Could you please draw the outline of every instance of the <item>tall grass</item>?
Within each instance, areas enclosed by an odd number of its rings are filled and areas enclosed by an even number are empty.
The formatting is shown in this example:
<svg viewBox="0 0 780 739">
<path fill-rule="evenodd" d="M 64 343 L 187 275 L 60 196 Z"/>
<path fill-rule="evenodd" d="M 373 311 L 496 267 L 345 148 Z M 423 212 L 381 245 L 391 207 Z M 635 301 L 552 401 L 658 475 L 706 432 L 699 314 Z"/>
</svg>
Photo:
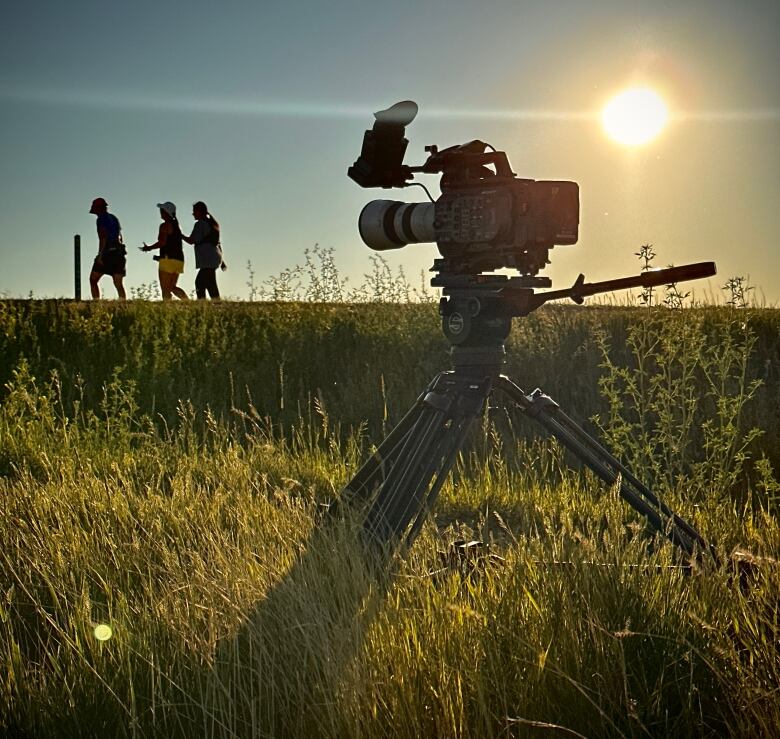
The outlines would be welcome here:
<svg viewBox="0 0 780 739">
<path fill-rule="evenodd" d="M 312 736 L 491 737 L 542 735 L 627 736 L 776 735 L 780 727 L 778 637 L 779 572 L 768 563 L 748 591 L 738 589 L 727 570 L 684 576 L 673 567 L 669 547 L 648 538 L 617 494 L 565 466 L 556 447 L 500 433 L 489 424 L 477 465 L 466 456 L 443 492 L 440 506 L 408 560 L 395 562 L 387 580 L 367 572 L 355 536 L 355 521 L 331 521 L 321 510 L 355 470 L 366 439 L 343 431 L 321 404 L 282 430 L 252 407 L 219 417 L 181 402 L 174 423 L 162 426 L 141 409 L 142 387 L 117 376 L 102 387 L 99 403 L 87 404 L 58 378 L 43 380 L 22 364 L 10 380 L 0 410 L 0 635 L 0 728 L 15 736 L 246 737 Z M 770 510 L 749 498 L 738 507 L 720 490 L 717 469 L 697 468 L 706 490 L 694 506 L 681 489 L 670 489 L 667 500 L 727 552 L 738 544 L 768 558 L 780 555 L 780 531 Z M 481 537 L 502 560 L 455 563 L 445 554 L 450 540 Z"/>
<path fill-rule="evenodd" d="M 357 428 L 365 423 L 370 437 L 377 440 L 385 427 L 397 420 L 435 373 L 449 366 L 448 350 L 434 305 L 421 304 L 228 303 L 204 305 L 160 305 L 140 301 L 124 304 L 53 301 L 0 301 L 0 393 L 23 358 L 36 378 L 45 378 L 56 369 L 62 382 L 66 405 L 77 401 L 95 409 L 101 401 L 101 388 L 115 378 L 136 383 L 140 411 L 171 425 L 176 423 L 179 401 L 185 398 L 198 412 L 209 408 L 217 418 L 228 418 L 232 407 L 253 408 L 289 426 L 316 399 L 345 427 Z M 746 389 L 760 379 L 752 400 L 742 410 L 743 431 L 757 426 L 766 432 L 753 446 L 765 453 L 776 469 L 780 463 L 780 448 L 772 441 L 780 436 L 780 330 L 777 311 L 710 308 L 671 311 L 664 309 L 548 306 L 516 322 L 508 345 L 507 372 L 528 390 L 540 386 L 577 418 L 606 417 L 612 412 L 598 382 L 610 371 L 605 363 L 635 371 L 638 359 L 628 343 L 632 327 L 648 325 L 649 335 L 666 330 L 664 349 L 674 347 L 675 332 L 690 319 L 689 342 L 704 342 L 712 352 L 728 331 L 753 337 L 747 346 L 740 345 Z M 698 371 L 690 390 L 702 398 L 709 392 L 706 378 Z"/>
</svg>

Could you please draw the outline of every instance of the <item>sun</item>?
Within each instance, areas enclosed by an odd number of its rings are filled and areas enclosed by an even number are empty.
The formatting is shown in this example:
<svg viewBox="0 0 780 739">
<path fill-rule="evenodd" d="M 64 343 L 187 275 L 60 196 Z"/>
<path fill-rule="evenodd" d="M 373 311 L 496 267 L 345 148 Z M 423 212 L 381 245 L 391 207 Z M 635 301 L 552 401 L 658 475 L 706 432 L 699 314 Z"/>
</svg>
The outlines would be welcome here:
<svg viewBox="0 0 780 739">
<path fill-rule="evenodd" d="M 664 128 L 668 120 L 668 110 L 662 98 L 654 91 L 648 88 L 632 88 L 619 93 L 608 102 L 602 113 L 602 125 L 607 134 L 616 141 L 627 146 L 637 146 L 647 143 L 657 137 Z"/>
</svg>

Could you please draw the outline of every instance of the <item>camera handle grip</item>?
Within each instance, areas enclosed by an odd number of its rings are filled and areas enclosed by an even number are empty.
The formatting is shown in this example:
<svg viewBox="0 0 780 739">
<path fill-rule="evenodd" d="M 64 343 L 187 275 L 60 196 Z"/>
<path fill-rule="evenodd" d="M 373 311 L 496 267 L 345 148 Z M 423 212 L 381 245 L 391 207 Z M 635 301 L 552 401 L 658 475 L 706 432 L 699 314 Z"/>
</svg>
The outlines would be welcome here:
<svg viewBox="0 0 780 739">
<path fill-rule="evenodd" d="M 533 296 L 534 309 L 549 301 L 568 298 L 579 304 L 583 302 L 584 298 L 596 294 L 640 287 L 644 288 L 671 284 L 677 282 L 705 278 L 716 274 L 716 266 L 714 262 L 702 262 L 656 270 L 649 270 L 639 275 L 635 276 L 591 283 L 584 283 L 584 275 L 580 275 L 571 288 L 540 293 Z"/>
</svg>

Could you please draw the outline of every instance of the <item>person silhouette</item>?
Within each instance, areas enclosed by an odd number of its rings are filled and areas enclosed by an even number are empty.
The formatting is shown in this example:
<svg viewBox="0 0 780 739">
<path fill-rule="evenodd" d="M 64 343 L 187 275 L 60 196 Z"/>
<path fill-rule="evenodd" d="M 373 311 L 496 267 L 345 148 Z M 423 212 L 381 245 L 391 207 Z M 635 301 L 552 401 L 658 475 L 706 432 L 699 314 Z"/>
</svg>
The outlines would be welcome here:
<svg viewBox="0 0 780 739">
<path fill-rule="evenodd" d="M 182 235 L 183 240 L 193 245 L 198 272 L 195 282 L 196 295 L 198 299 L 205 299 L 207 291 L 211 299 L 219 299 L 220 295 L 216 280 L 216 270 L 224 267 L 223 256 L 220 241 L 220 225 L 209 212 L 205 202 L 199 201 L 193 204 L 193 216 L 196 220 L 190 236 Z"/>
<path fill-rule="evenodd" d="M 176 215 L 176 205 L 169 201 L 157 204 L 162 222 L 159 228 L 157 241 L 153 244 L 149 245 L 145 243 L 140 248 L 143 252 L 159 249 L 159 256 L 154 257 L 159 264 L 158 274 L 163 300 L 170 300 L 173 295 L 182 300 L 189 300 L 185 290 L 177 286 L 178 276 L 184 272 L 184 257 L 182 243 L 182 235 Z"/>
<path fill-rule="evenodd" d="M 103 197 L 97 197 L 92 202 L 89 213 L 97 216 L 96 223 L 98 238 L 98 253 L 93 263 L 89 277 L 90 288 L 92 298 L 96 300 L 100 298 L 99 282 L 103 275 L 111 276 L 119 298 L 125 300 L 126 295 L 123 283 L 123 279 L 126 274 L 126 249 L 122 238 L 120 222 L 116 216 L 108 212 L 108 203 Z"/>
</svg>

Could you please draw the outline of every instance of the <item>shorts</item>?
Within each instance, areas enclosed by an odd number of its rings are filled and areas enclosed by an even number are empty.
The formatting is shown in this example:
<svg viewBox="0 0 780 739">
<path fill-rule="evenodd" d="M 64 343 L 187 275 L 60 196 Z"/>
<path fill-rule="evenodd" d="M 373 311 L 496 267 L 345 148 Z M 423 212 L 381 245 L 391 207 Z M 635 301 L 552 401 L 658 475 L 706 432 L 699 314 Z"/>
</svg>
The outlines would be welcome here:
<svg viewBox="0 0 780 739">
<path fill-rule="evenodd" d="M 160 272 L 172 273 L 175 274 L 180 274 L 184 272 L 184 261 L 180 260 L 165 258 L 160 258 L 158 263 Z"/>
<path fill-rule="evenodd" d="M 124 251 L 114 250 L 103 252 L 102 257 L 96 257 L 92 267 L 92 271 L 100 274 L 113 276 L 117 275 L 126 276 L 126 257 Z"/>
</svg>

